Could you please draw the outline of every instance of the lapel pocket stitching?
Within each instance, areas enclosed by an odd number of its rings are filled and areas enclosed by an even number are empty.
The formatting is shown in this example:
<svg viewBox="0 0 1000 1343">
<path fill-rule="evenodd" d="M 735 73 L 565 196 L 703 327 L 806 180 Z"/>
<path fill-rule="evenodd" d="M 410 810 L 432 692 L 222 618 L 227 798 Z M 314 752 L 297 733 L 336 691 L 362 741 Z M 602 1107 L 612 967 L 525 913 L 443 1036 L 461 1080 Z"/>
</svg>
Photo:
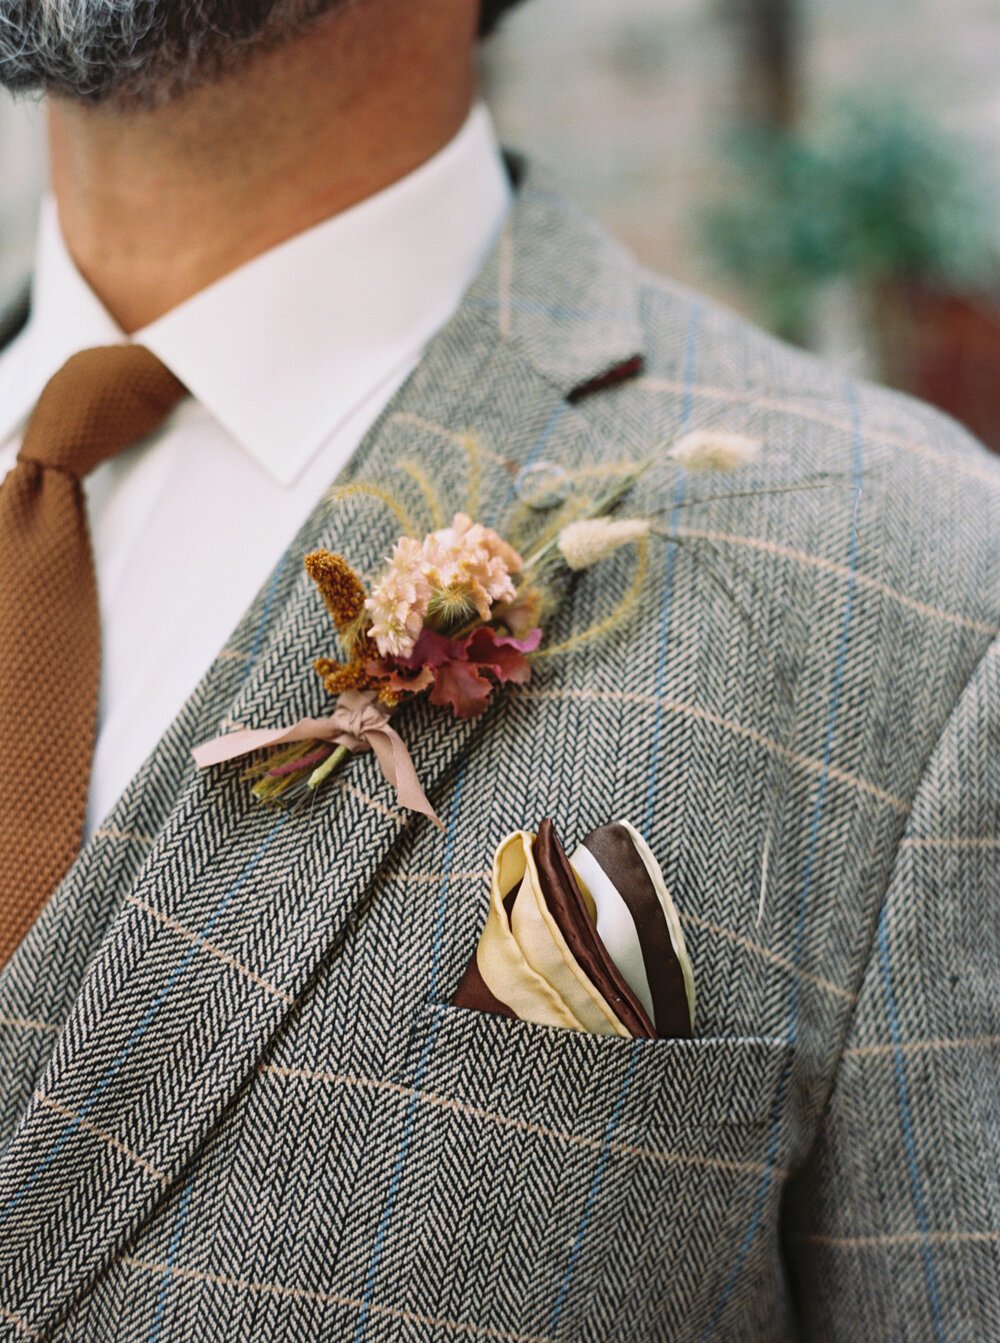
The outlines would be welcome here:
<svg viewBox="0 0 1000 1343">
<path fill-rule="evenodd" d="M 489 1107 L 480 1098 L 498 1093 L 503 1078 L 513 1069 L 524 1068 L 529 1075 L 534 1063 L 544 1059 L 546 1073 L 559 1072 L 580 1082 L 577 1098 L 546 1094 L 537 1099 L 512 1092 L 504 1098 L 512 1114 L 497 1111 L 497 1123 L 517 1122 L 517 1115 L 580 1110 L 590 1100 L 613 1099 L 625 1068 L 636 1067 L 626 1106 L 636 1120 L 644 1107 L 652 1113 L 642 1127 L 683 1134 L 737 1126 L 751 1129 L 765 1126 L 771 1117 L 774 1097 L 791 1060 L 792 1044 L 778 1037 L 698 1037 L 688 1040 L 632 1040 L 556 1028 L 433 1002 L 419 1010 L 411 1036 L 405 1067 L 411 1067 L 436 1021 L 434 1047 L 422 1071 L 421 1094 L 434 1090 L 460 1110 L 465 1106 L 488 1117 Z M 558 1136 L 559 1125 L 540 1124 Z M 495 1075 L 486 1076 L 485 1067 L 492 1060 Z"/>
</svg>

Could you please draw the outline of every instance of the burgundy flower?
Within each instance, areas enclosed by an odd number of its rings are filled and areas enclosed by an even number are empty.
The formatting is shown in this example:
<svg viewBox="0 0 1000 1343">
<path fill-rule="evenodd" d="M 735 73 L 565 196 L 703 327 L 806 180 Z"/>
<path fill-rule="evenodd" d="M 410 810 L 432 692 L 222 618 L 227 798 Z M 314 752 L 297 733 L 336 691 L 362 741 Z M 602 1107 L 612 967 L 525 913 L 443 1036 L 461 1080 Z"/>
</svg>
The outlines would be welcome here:
<svg viewBox="0 0 1000 1343">
<path fill-rule="evenodd" d="M 489 626 L 482 626 L 460 640 L 449 639 L 426 628 L 422 631 L 409 656 L 384 658 L 369 662 L 367 668 L 370 675 L 386 682 L 390 689 L 398 693 L 413 693 L 431 686 L 430 701 L 439 707 L 450 706 L 457 718 L 474 718 L 483 712 L 496 685 L 508 683 L 523 684 L 530 679 L 530 665 L 526 655 L 539 647 L 541 628 L 536 628 L 520 639 L 500 634 Z"/>
</svg>

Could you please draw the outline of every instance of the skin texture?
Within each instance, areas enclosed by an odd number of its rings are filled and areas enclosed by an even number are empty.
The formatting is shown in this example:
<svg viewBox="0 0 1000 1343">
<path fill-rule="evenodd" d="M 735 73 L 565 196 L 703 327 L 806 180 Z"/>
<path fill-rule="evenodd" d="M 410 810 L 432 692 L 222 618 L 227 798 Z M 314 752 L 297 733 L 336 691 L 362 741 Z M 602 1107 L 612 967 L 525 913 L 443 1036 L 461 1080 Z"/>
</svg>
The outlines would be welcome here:
<svg viewBox="0 0 1000 1343">
<path fill-rule="evenodd" d="M 475 90 L 474 54 L 480 14 L 477 0 L 360 0 L 335 8 L 286 43 L 248 55 L 235 70 L 156 107 L 123 107 L 49 98 L 49 131 L 52 183 L 67 247 L 91 287 L 126 332 L 135 331 L 256 255 L 382 189 L 424 162 L 453 137 L 467 115 Z"/>
</svg>

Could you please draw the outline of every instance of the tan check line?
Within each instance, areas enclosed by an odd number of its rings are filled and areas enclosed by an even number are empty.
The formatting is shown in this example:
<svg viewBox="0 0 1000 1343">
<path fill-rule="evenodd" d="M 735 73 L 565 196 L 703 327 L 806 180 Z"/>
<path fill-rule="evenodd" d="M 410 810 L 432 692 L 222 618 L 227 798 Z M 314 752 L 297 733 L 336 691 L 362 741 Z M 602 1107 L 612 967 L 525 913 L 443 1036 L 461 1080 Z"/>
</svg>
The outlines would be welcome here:
<svg viewBox="0 0 1000 1343">
<path fill-rule="evenodd" d="M 118 830 L 118 826 L 101 826 L 94 833 L 94 839 L 114 839 L 123 843 L 153 843 L 157 841 L 155 835 L 146 835 L 140 830 Z"/>
<path fill-rule="evenodd" d="M 681 912 L 680 917 L 683 922 L 715 934 L 780 967 L 787 972 L 813 984 L 831 994 L 851 1003 L 856 1001 L 857 995 L 827 979 L 796 966 L 792 960 L 723 926 L 690 912 Z"/>
<path fill-rule="evenodd" d="M 514 688 L 511 692 L 532 699 L 595 701 L 600 702 L 624 702 L 661 707 L 665 712 L 709 723 L 766 749 L 804 770 L 817 775 L 822 775 L 873 797 L 893 809 L 905 814 L 910 811 L 910 804 L 858 776 L 835 765 L 798 753 L 760 732 L 696 705 L 676 700 L 635 692 L 603 691 L 569 688 L 558 690 L 523 690 Z"/>
<path fill-rule="evenodd" d="M 854 1249 L 875 1248 L 910 1245 L 918 1246 L 929 1242 L 936 1245 L 959 1244 L 990 1244 L 1000 1242 L 1000 1231 L 938 1232 L 919 1232 L 912 1232 L 838 1237 L 817 1234 L 801 1236 L 801 1240 L 834 1248 Z"/>
<path fill-rule="evenodd" d="M 126 902 L 141 910 L 176 934 L 190 945 L 196 945 L 210 955 L 229 967 L 234 969 L 258 986 L 286 1003 L 293 1004 L 294 997 L 252 969 L 249 965 L 164 912 L 159 910 L 140 897 L 130 894 L 125 897 Z"/>
<path fill-rule="evenodd" d="M 921 837 L 916 836 L 903 838 L 901 845 L 916 848 L 943 849 L 981 849 L 988 850 L 995 849 L 1000 850 L 1000 837 L 981 837 L 941 836 L 937 837 L 929 836 Z"/>
<path fill-rule="evenodd" d="M 300 1287 L 274 1282 L 251 1279 L 169 1264 L 164 1261 L 151 1261 L 128 1255 L 119 1261 L 128 1268 L 181 1280 L 278 1297 L 283 1299 L 309 1301 L 359 1311 L 366 1303 L 360 1298 L 321 1289 Z M 554 1343 L 546 1336 L 525 1334 L 448 1318 L 428 1315 L 403 1308 L 384 1305 L 374 1301 L 367 1304 L 369 1314 L 397 1320 L 411 1324 L 443 1330 L 453 1334 L 493 1340 L 497 1343 Z"/>
<path fill-rule="evenodd" d="M 0 1317 L 6 1320 L 14 1326 L 19 1334 L 29 1337 L 42 1337 L 41 1331 L 31 1327 L 24 1318 L 0 1304 Z"/>
<path fill-rule="evenodd" d="M 741 546 L 791 561 L 854 582 L 861 586 L 880 593 L 922 616 L 981 633 L 995 635 L 997 631 L 995 625 L 943 609 L 918 600 L 865 573 L 777 542 L 766 539 L 678 525 L 674 530 L 675 535 L 689 539 L 710 541 L 717 544 Z"/>
<path fill-rule="evenodd" d="M 499 1114 L 471 1104 L 386 1080 L 339 1073 L 327 1070 L 268 1064 L 259 1068 L 262 1074 L 354 1089 L 392 1093 L 408 1100 L 521 1132 L 599 1153 L 605 1148 L 604 1138 L 591 1138 L 536 1123 Z M 765 1163 L 733 1161 L 611 1141 L 607 1146 L 612 1153 L 637 1157 L 654 1163 L 770 1175 L 780 1180 L 785 1179 L 785 1172 Z"/>
<path fill-rule="evenodd" d="M 135 842 L 150 845 L 155 842 L 155 837 L 138 831 L 121 830 L 115 827 L 100 827 L 94 833 L 95 838 L 126 842 Z"/>
<path fill-rule="evenodd" d="M 164 1185 L 169 1182 L 169 1177 L 107 1130 L 84 1118 L 71 1108 L 60 1103 L 40 1091 L 35 1091 L 34 1098 L 39 1104 L 64 1118 L 71 1120 L 78 1127 L 98 1138 L 125 1156 L 136 1165 Z"/>
<path fill-rule="evenodd" d="M 897 1053 L 915 1053 L 1000 1047 L 1000 1035 L 983 1035 L 979 1036 L 917 1040 L 906 1042 L 851 1046 L 843 1050 L 846 1057 L 890 1057 Z"/>
<path fill-rule="evenodd" d="M 0 1027 L 56 1034 L 62 1029 L 60 1025 L 29 1018 L 0 1014 Z"/>
<path fill-rule="evenodd" d="M 450 883 L 455 883 L 484 880 L 489 882 L 492 874 L 490 868 L 476 870 L 464 871 L 451 871 L 446 873 L 434 872 L 424 872 L 410 873 L 392 872 L 385 874 L 384 880 L 398 882 L 405 884 L 438 885 L 445 879 Z"/>
<path fill-rule="evenodd" d="M 639 389 L 651 391 L 664 391 L 727 404 L 741 404 L 756 409 L 777 412 L 852 434 L 855 428 L 849 420 L 807 407 L 803 403 L 716 386 L 687 386 L 680 381 L 655 377 L 637 379 L 633 385 Z M 936 449 L 925 443 L 915 441 L 894 433 L 874 428 L 865 428 L 865 439 L 883 443 L 923 457 L 948 470 L 986 480 L 995 480 L 995 469 L 975 460 L 967 460 L 957 454 Z"/>
<path fill-rule="evenodd" d="M 377 799 L 366 793 L 348 780 L 341 777 L 339 783 L 341 788 L 355 797 L 367 806 L 399 824 L 403 824 L 404 816 L 398 811 L 385 805 Z"/>
</svg>

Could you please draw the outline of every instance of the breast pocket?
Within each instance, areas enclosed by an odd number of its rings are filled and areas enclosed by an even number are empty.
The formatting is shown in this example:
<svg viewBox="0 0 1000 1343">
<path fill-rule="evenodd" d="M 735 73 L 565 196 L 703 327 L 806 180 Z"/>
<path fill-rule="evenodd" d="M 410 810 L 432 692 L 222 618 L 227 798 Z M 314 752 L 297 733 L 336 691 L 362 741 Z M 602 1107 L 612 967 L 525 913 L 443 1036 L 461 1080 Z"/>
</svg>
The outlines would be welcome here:
<svg viewBox="0 0 1000 1343">
<path fill-rule="evenodd" d="M 528 1340 L 634 1340 L 699 1338 L 716 1311 L 752 1219 L 762 1226 L 773 1216 L 782 1179 L 775 1115 L 790 1052 L 784 1041 L 767 1038 L 723 1038 L 665 1041 L 630 1040 L 549 1028 L 443 1005 L 424 1008 L 411 1037 L 407 1066 L 414 1095 L 406 1167 L 398 1172 L 396 1240 L 407 1262 L 407 1309 L 420 1317 L 460 1321 L 478 1332 Z"/>
</svg>

